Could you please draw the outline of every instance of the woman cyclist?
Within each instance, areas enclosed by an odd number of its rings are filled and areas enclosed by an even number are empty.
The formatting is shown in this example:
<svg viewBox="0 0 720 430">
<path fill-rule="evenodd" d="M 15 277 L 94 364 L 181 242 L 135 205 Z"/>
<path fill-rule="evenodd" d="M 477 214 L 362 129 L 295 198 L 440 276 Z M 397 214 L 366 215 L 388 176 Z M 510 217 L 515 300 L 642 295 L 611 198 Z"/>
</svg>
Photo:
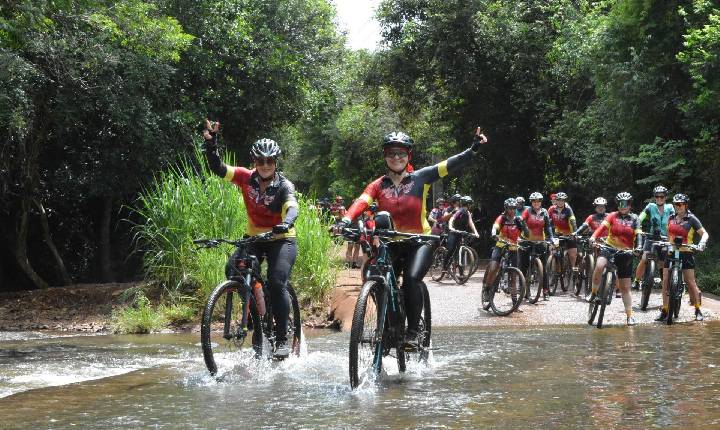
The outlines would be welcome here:
<svg viewBox="0 0 720 430">
<path fill-rule="evenodd" d="M 526 239 L 533 241 L 548 241 L 557 247 L 558 242 L 554 237 L 549 216 L 547 210 L 542 207 L 543 197 L 541 193 L 537 192 L 533 192 L 529 197 L 531 206 L 524 210 L 521 217 L 528 229 L 528 234 L 522 236 Z M 527 272 L 529 250 L 521 250 L 520 255 L 520 269 L 523 273 Z M 543 293 L 543 299 L 548 301 L 549 291 L 548 286 L 544 282 Z M 541 247 L 535 251 L 544 256 L 541 260 L 545 261 L 545 255 L 547 251 L 545 247 Z"/>
<path fill-rule="evenodd" d="M 462 236 L 462 232 L 467 232 L 472 233 L 476 238 L 480 238 L 472 218 L 469 209 L 473 199 L 469 196 L 462 196 L 460 199 L 460 208 L 453 214 L 448 223 L 447 252 L 443 264 L 443 271 L 446 272 L 450 261 L 460 246 Z"/>
<path fill-rule="evenodd" d="M 667 236 L 667 227 L 670 216 L 675 212 L 671 205 L 665 205 L 668 189 L 660 184 L 653 189 L 655 202 L 648 203 L 639 216 L 639 220 L 641 227 L 646 218 L 650 220 L 650 226 L 648 233 L 655 236 Z M 635 274 L 635 280 L 633 284 L 633 289 L 639 289 L 641 281 L 644 275 L 648 253 L 652 252 L 652 242 L 647 239 L 644 243 L 643 254 L 637 266 Z M 661 254 L 660 258 L 664 257 Z"/>
<path fill-rule="evenodd" d="M 414 142 L 409 136 L 401 132 L 394 132 L 385 136 L 382 143 L 383 154 L 387 169 L 387 173 L 369 184 L 360 197 L 348 210 L 345 218 L 336 227 L 335 231 L 338 232 L 361 214 L 371 203 L 376 202 L 380 211 L 386 211 L 391 214 L 396 230 L 409 233 L 429 234 L 431 229 L 424 215 L 426 211 L 426 198 L 430 184 L 450 174 L 456 174 L 470 164 L 481 145 L 488 142 L 478 127 L 473 140 L 472 147 L 438 164 L 414 171 L 409 163 L 411 159 Z M 407 241 L 390 243 L 394 269 L 397 274 L 403 273 L 403 287 L 408 323 L 407 340 L 417 338 L 419 319 L 423 304 L 422 280 L 431 266 L 435 244 L 419 244 Z"/>
<path fill-rule="evenodd" d="M 554 204 L 548 209 L 548 213 L 555 230 L 555 234 L 567 236 L 577 229 L 575 216 L 571 206 L 565 202 L 569 198 L 565 192 L 559 192 L 555 194 Z M 566 248 L 570 263 L 573 272 L 577 271 L 576 263 L 577 255 L 577 245 L 575 239 L 564 241 L 564 248 Z"/>
<path fill-rule="evenodd" d="M 702 252 L 706 247 L 709 235 L 695 215 L 688 210 L 689 198 L 686 194 L 676 194 L 673 198 L 673 204 L 675 212 L 668 220 L 668 241 L 674 243 L 675 239 L 681 239 L 681 243 L 685 245 L 692 244 L 695 236 L 701 235 L 697 248 Z M 704 317 L 700 309 L 701 304 L 700 293 L 695 277 L 695 264 L 693 251 L 691 248 L 680 246 L 680 256 L 683 274 L 683 278 L 688 286 L 691 302 L 695 308 L 695 317 L 696 321 L 702 321 Z M 660 315 L 655 321 L 663 321 L 667 318 L 668 310 L 669 261 L 666 261 L 663 271 L 662 295 L 663 299 L 663 307 Z"/>
<path fill-rule="evenodd" d="M 600 226 L 607 216 L 606 209 L 607 202 L 605 198 L 601 197 L 597 197 L 593 202 L 595 209 L 595 213 L 588 216 L 584 222 L 573 234 L 577 236 L 585 234 L 587 231 L 590 234 L 594 233 Z M 600 236 L 601 237 L 607 237 L 607 232 Z"/>
<path fill-rule="evenodd" d="M 491 256 L 491 261 L 488 268 L 487 285 L 492 285 L 499 266 L 502 250 L 506 245 L 501 240 L 511 243 L 509 250 L 510 256 L 510 261 L 513 265 L 518 261 L 517 250 L 518 239 L 521 233 L 526 237 L 530 234 L 526 224 L 521 217 L 516 214 L 517 204 L 517 200 L 513 198 L 509 198 L 504 201 L 504 212 L 496 218 L 491 230 L 491 238 L 496 241 Z"/>
<path fill-rule="evenodd" d="M 277 160 L 282 151 L 275 141 L 268 139 L 260 139 L 252 145 L 250 152 L 254 162 L 254 169 L 224 165 L 219 156 L 217 146 L 217 135 L 220 125 L 206 120 L 203 135 L 205 142 L 204 149 L 211 171 L 241 189 L 248 217 L 247 234 L 252 236 L 271 231 L 274 235 L 272 241 L 259 241 L 252 244 L 247 249 L 248 253 L 257 256 L 261 263 L 264 256 L 268 258 L 267 281 L 271 296 L 271 301 L 275 316 L 276 358 L 285 358 L 290 354 L 287 342 L 287 330 L 290 301 L 287 284 L 297 253 L 294 224 L 298 214 L 298 207 L 295 195 L 294 185 L 276 170 Z M 226 267 L 227 275 L 233 268 Z"/>
<path fill-rule="evenodd" d="M 591 237 L 592 242 L 600 238 L 607 232 L 607 245 L 620 250 L 639 249 L 642 236 L 637 234 L 641 232 L 637 214 L 631 213 L 632 197 L 629 192 L 620 192 L 616 197 L 618 211 L 610 213 Z M 630 287 L 632 272 L 633 256 L 617 254 L 615 260 L 617 271 L 618 285 L 620 289 L 627 319 L 627 325 L 632 326 L 636 324 L 632 309 L 632 299 Z M 597 260 L 592 282 L 592 290 L 590 301 L 594 300 L 600 284 L 603 271 L 607 264 L 610 254 L 603 250 Z"/>
</svg>

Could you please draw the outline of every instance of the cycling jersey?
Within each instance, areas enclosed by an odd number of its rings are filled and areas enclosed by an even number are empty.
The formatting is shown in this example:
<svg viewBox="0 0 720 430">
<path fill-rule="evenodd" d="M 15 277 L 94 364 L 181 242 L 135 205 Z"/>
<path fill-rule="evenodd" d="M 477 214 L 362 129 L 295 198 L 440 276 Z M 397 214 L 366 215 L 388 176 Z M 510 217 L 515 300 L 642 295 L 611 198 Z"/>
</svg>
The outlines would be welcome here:
<svg viewBox="0 0 720 430">
<path fill-rule="evenodd" d="M 438 164 L 430 166 L 408 173 L 396 187 L 389 176 L 385 175 L 375 180 L 368 185 L 359 199 L 355 201 L 347 211 L 344 221 L 350 221 L 354 219 L 375 201 L 380 211 L 388 211 L 392 216 L 396 230 L 403 232 L 429 234 L 431 230 L 427 220 L 426 211 L 427 196 L 432 183 L 450 174 L 455 174 L 472 161 L 474 153 L 469 148 L 461 153 L 452 157 Z"/>
<path fill-rule="evenodd" d="M 663 213 L 661 215 L 658 205 L 655 203 L 649 203 L 639 215 L 639 220 L 642 225 L 647 217 L 650 221 L 650 227 L 648 231 L 651 234 L 658 234 L 664 236 L 668 235 L 667 227 L 670 216 L 675 213 L 674 208 L 669 204 L 664 205 Z M 657 231 L 655 231 L 657 227 Z"/>
<path fill-rule="evenodd" d="M 459 231 L 470 232 L 470 225 L 469 227 L 470 219 L 470 214 L 467 208 L 461 208 L 454 213 L 451 219 L 453 224 L 453 229 Z"/>
<path fill-rule="evenodd" d="M 544 208 L 540 208 L 540 210 L 536 212 L 531 206 L 523 212 L 522 217 L 526 224 L 529 231 L 527 237 L 528 240 L 539 241 L 554 238 L 548 213 Z"/>
<path fill-rule="evenodd" d="M 524 206 L 521 208 L 516 208 L 516 215 L 520 217 L 522 217 L 523 212 L 531 207 L 529 206 Z"/>
<path fill-rule="evenodd" d="M 572 208 L 567 203 L 562 209 L 556 205 L 551 206 L 548 211 L 549 216 L 553 224 L 555 233 L 561 235 L 567 235 L 576 230 L 576 220 Z"/>
<path fill-rule="evenodd" d="M 492 237 L 496 235 L 508 242 L 514 244 L 518 244 L 518 239 L 522 231 L 525 235 L 529 234 L 528 228 L 526 224 L 520 216 L 517 216 L 510 218 L 506 214 L 502 214 L 497 217 L 493 225 L 491 233 Z M 503 242 L 498 241 L 495 246 L 499 247 L 504 246 Z M 518 246 L 511 246 L 509 250 L 516 250 Z"/>
<path fill-rule="evenodd" d="M 592 238 L 596 239 L 602 237 L 603 233 L 608 232 L 607 237 L 607 244 L 615 248 L 623 250 L 635 248 L 635 246 L 639 247 L 639 239 L 642 237 L 637 234 L 641 232 L 638 216 L 630 212 L 624 215 L 617 211 L 609 214 L 597 230 L 593 233 Z"/>
<path fill-rule="evenodd" d="M 601 224 L 607 217 L 607 213 L 597 214 L 599 213 L 595 213 L 588 216 L 584 222 L 576 232 L 576 234 L 584 234 L 585 230 L 589 230 L 591 235 L 599 228 Z M 605 231 L 598 237 L 607 237 L 607 231 Z"/>
<path fill-rule="evenodd" d="M 703 227 L 698 218 L 688 210 L 685 216 L 681 218 L 675 213 L 670 216 L 668 223 L 668 241 L 674 243 L 676 238 L 682 238 L 682 244 L 693 244 L 695 232 L 703 228 Z M 680 247 L 681 252 L 692 252 L 692 249 L 687 247 Z"/>
<path fill-rule="evenodd" d="M 435 220 L 431 230 L 432 234 L 438 235 L 442 234 L 446 227 L 446 223 L 442 221 L 442 216 L 444 212 L 445 208 L 436 207 L 431 210 L 429 217 Z"/>
<path fill-rule="evenodd" d="M 344 205 L 340 204 L 334 204 L 330 207 L 330 211 L 333 216 L 338 220 L 343 219 L 341 218 L 345 216 L 346 212 Z"/>
</svg>

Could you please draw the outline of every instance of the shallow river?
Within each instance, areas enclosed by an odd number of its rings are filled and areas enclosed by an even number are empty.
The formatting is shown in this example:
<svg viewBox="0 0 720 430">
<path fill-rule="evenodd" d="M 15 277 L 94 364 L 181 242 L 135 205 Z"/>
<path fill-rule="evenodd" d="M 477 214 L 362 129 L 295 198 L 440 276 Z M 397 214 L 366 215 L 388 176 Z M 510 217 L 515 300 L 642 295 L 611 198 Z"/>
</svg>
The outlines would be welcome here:
<svg viewBox="0 0 720 430">
<path fill-rule="evenodd" d="M 220 382 L 208 376 L 203 364 L 197 335 L 102 336 L 54 337 L 48 334 L 0 332 L 0 428 L 361 428 L 638 428 L 720 428 L 720 324 L 707 324 L 596 329 L 584 327 L 437 329 L 433 334 L 437 348 L 428 367 L 416 365 L 400 377 L 391 365 L 380 384 L 368 384 L 353 392 L 349 389 L 347 371 L 347 333 L 306 332 L 309 354 L 280 363 L 257 362 L 248 351 L 242 354 L 237 367 Z"/>
</svg>

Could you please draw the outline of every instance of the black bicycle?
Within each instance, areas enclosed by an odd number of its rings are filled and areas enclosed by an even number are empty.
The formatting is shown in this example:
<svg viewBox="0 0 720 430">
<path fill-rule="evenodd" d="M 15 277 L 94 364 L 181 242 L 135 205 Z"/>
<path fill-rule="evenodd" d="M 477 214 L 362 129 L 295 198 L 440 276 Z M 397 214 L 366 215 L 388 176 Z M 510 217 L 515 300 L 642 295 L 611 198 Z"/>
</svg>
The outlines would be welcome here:
<svg viewBox="0 0 720 430">
<path fill-rule="evenodd" d="M 617 277 L 617 267 L 614 259 L 619 255 L 633 255 L 634 250 L 621 250 L 604 244 L 604 240 L 602 238 L 596 245 L 602 250 L 609 254 L 608 262 L 603 271 L 600 285 L 596 297 L 589 301 L 588 324 L 592 325 L 597 314 L 597 328 L 602 328 L 605 311 L 607 306 L 611 303 L 614 293 Z"/>
<path fill-rule="evenodd" d="M 662 243 L 667 241 L 667 237 L 653 234 L 644 233 L 640 233 L 647 238 L 644 240 L 651 242 L 650 251 L 647 255 L 646 265 L 643 275 L 641 287 L 641 298 L 640 309 L 646 312 L 653 287 L 656 287 L 655 276 L 658 266 L 658 262 L 662 262 L 661 254 L 663 247 Z"/>
<path fill-rule="evenodd" d="M 440 240 L 439 236 L 403 233 L 388 229 L 367 230 L 361 221 L 357 229 L 344 228 L 341 233 L 346 239 L 360 243 L 364 252 L 368 255 L 370 272 L 360 291 L 353 315 L 350 337 L 349 360 L 350 385 L 353 389 L 360 385 L 364 375 L 379 376 L 383 367 L 383 358 L 388 356 L 394 351 L 400 373 L 406 371 L 406 364 L 415 353 L 419 362 L 428 360 L 431 343 L 431 309 L 428 291 L 424 283 L 421 284 L 423 301 L 417 338 L 405 339 L 406 317 L 403 297 L 404 293 L 393 269 L 388 243 L 399 238 L 419 243 Z"/>
<path fill-rule="evenodd" d="M 548 286 L 551 295 L 555 295 L 559 285 L 563 292 L 567 291 L 569 286 L 572 285 L 572 268 L 567 249 L 568 242 L 574 239 L 572 236 L 558 236 L 559 245 L 553 248 L 549 258 L 545 266 L 548 274 Z"/>
<path fill-rule="evenodd" d="M 688 244 L 682 244 L 682 238 L 676 238 L 674 243 L 668 242 L 655 242 L 656 245 L 665 248 L 667 264 L 669 268 L 668 272 L 669 278 L 668 293 L 667 291 L 669 302 L 668 313 L 666 323 L 671 326 L 674 322 L 674 319 L 678 318 L 681 305 L 682 297 L 686 289 L 686 286 L 683 278 L 682 265 L 680 254 L 680 246 L 688 248 L 696 251 L 700 249 L 696 245 Z"/>
<path fill-rule="evenodd" d="M 546 290 L 547 280 L 542 257 L 546 254 L 548 243 L 544 241 L 523 240 L 518 241 L 519 246 L 526 254 L 526 261 L 524 266 L 525 270 L 524 277 L 526 283 L 525 296 L 529 303 L 533 304 L 537 303 L 541 294 Z M 521 252 L 518 258 L 523 258 Z"/>
<path fill-rule="evenodd" d="M 252 331 L 252 346 L 257 357 L 271 357 L 276 347 L 274 328 L 274 316 L 270 299 L 270 293 L 260 273 L 260 264 L 257 257 L 247 253 L 248 244 L 258 241 L 272 240 L 272 232 L 259 235 L 239 240 L 213 239 L 202 239 L 192 241 L 200 248 L 215 248 L 222 244 L 234 245 L 239 252 L 232 254 L 228 261 L 227 279 L 219 284 L 208 297 L 202 317 L 201 330 L 201 342 L 205 364 L 213 377 L 218 373 L 218 365 L 223 364 L 223 373 L 235 365 L 233 354 L 240 350 L 244 343 L 249 331 Z M 302 329 L 300 311 L 296 294 L 292 286 L 288 284 L 287 288 L 291 302 L 287 338 L 291 345 L 291 353 L 299 355 Z"/>
<path fill-rule="evenodd" d="M 457 284 L 461 285 L 467 282 L 476 271 L 479 266 L 479 256 L 476 250 L 469 245 L 469 241 L 476 238 L 471 233 L 458 231 L 453 233 L 460 235 L 460 242 L 454 254 L 449 261 L 449 267 L 444 268 L 443 264 L 448 251 L 446 247 L 447 239 L 446 235 L 441 236 L 440 244 L 434 252 L 432 265 L 429 271 L 432 281 L 440 282 L 448 273 L 454 280 Z"/>
<path fill-rule="evenodd" d="M 594 249 L 590 244 L 589 238 L 585 237 L 578 238 L 578 253 L 577 257 L 578 271 L 574 283 L 574 292 L 576 296 L 581 297 L 587 300 L 591 294 L 592 282 L 592 275 L 594 271 L 595 265 Z"/>
<path fill-rule="evenodd" d="M 516 245 L 501 239 L 497 241 L 501 243 L 505 246 L 500 247 L 500 261 L 499 268 L 493 281 L 492 285 L 488 285 L 487 280 L 489 270 L 486 270 L 483 278 L 481 303 L 484 310 L 492 309 L 495 314 L 499 316 L 506 316 L 517 310 L 522 302 L 526 291 L 525 277 L 517 267 L 513 267 L 510 258 L 509 248 Z"/>
</svg>

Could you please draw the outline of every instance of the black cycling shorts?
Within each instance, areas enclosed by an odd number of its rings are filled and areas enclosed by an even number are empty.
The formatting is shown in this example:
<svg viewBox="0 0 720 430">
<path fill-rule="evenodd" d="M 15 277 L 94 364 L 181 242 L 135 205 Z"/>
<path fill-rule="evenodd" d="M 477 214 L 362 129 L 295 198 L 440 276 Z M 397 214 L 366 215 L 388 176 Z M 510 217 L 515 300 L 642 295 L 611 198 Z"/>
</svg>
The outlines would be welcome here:
<svg viewBox="0 0 720 430">
<path fill-rule="evenodd" d="M 694 254 L 691 252 L 680 252 L 680 258 L 682 270 L 686 270 L 695 269 L 695 263 Z M 670 263 L 669 259 L 665 259 L 665 268 L 670 268 Z"/>
<path fill-rule="evenodd" d="M 618 279 L 627 279 L 633 277 L 633 255 L 621 254 L 615 254 L 615 264 L 617 268 L 617 273 Z M 610 260 L 611 255 L 609 251 L 603 250 L 600 254 L 601 257 L 604 257 Z"/>
<path fill-rule="evenodd" d="M 567 250 L 572 249 L 576 249 L 577 247 L 577 241 L 574 239 L 563 239 L 560 241 L 562 246 Z"/>
<path fill-rule="evenodd" d="M 496 262 L 500 262 L 502 251 L 500 247 L 494 246 L 492 251 L 491 260 Z M 518 250 L 508 250 L 508 256 L 511 266 L 515 268 L 517 261 Z"/>
</svg>

